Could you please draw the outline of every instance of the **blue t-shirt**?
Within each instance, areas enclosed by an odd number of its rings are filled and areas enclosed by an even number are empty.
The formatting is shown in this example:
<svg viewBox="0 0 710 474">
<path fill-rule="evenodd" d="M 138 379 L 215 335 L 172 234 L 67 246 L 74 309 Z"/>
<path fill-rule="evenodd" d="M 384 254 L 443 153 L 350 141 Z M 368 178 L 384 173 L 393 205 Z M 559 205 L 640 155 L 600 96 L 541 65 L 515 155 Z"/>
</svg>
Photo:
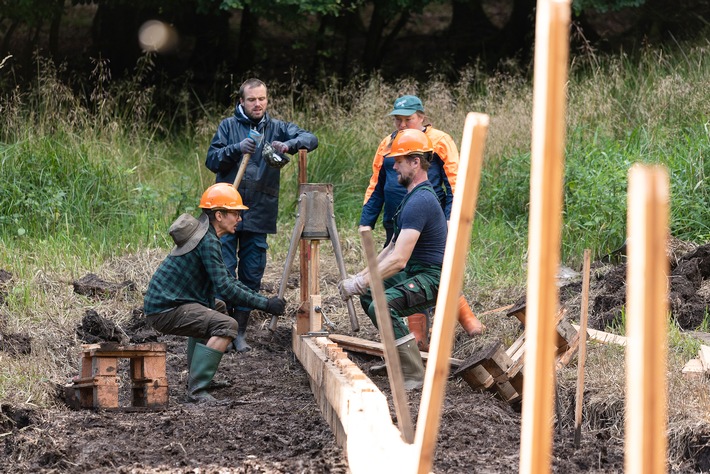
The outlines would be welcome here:
<svg viewBox="0 0 710 474">
<path fill-rule="evenodd" d="M 406 229 L 413 229 L 420 232 L 419 238 L 414 248 L 410 258 L 428 264 L 442 265 L 447 236 L 447 222 L 439 200 L 433 190 L 429 181 L 425 181 L 414 188 L 404 199 L 402 208 L 395 216 L 396 226 L 400 231 Z"/>
</svg>

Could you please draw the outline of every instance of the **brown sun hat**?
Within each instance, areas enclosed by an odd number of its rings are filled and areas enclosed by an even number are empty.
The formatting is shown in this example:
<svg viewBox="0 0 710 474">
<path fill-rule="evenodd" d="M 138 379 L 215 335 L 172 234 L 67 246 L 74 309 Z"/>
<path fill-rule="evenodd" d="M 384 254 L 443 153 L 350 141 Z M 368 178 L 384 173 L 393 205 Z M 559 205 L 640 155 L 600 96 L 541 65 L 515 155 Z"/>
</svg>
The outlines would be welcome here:
<svg viewBox="0 0 710 474">
<path fill-rule="evenodd" d="M 169 254 L 172 256 L 181 256 L 193 250 L 198 244 L 207 231 L 209 223 L 207 215 L 203 213 L 198 220 L 188 213 L 184 213 L 178 217 L 174 223 L 170 226 L 169 233 L 176 245 Z"/>
</svg>

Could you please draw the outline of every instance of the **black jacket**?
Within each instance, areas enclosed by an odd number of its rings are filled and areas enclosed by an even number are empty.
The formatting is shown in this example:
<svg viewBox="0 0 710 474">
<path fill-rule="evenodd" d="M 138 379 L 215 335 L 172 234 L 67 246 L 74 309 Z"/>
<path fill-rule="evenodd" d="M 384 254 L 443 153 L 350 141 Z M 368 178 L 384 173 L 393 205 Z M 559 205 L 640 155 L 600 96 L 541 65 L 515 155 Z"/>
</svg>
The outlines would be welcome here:
<svg viewBox="0 0 710 474">
<path fill-rule="evenodd" d="M 262 142 L 251 156 L 238 189 L 244 203 L 250 209 L 243 212 L 243 220 L 236 229 L 259 233 L 275 233 L 278 210 L 278 200 L 280 181 L 280 170 L 270 167 L 262 157 L 263 142 L 281 141 L 288 146 L 288 153 L 292 154 L 303 148 L 310 152 L 317 148 L 318 142 L 316 136 L 292 123 L 273 119 L 267 113 L 257 125 L 246 117 L 238 103 L 234 116 L 224 119 L 220 124 L 212 140 L 207 153 L 206 164 L 207 168 L 216 173 L 216 182 L 234 182 L 242 158 L 239 143 L 248 136 L 250 129 L 255 129 L 264 136 Z"/>
</svg>

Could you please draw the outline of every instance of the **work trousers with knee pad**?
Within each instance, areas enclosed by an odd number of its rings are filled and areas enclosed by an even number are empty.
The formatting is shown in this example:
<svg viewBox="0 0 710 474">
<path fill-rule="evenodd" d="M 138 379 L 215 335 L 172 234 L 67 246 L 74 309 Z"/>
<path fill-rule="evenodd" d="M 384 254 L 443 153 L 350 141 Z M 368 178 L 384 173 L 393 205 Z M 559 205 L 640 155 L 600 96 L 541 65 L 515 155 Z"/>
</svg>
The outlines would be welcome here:
<svg viewBox="0 0 710 474">
<path fill-rule="evenodd" d="M 383 281 L 387 303 L 389 308 L 393 326 L 395 339 L 403 337 L 409 333 L 409 329 L 403 318 L 416 313 L 420 313 L 435 305 L 441 276 L 441 266 L 422 263 L 410 260 L 404 270 Z M 375 306 L 370 290 L 360 297 L 361 305 L 375 326 L 377 325 Z"/>
</svg>

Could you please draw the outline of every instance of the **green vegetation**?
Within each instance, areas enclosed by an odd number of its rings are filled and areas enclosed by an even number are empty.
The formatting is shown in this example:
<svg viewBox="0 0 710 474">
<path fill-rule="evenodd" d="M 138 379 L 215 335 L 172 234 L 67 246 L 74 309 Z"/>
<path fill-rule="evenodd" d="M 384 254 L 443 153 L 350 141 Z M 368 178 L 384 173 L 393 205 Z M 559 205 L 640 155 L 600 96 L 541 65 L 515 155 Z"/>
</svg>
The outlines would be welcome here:
<svg viewBox="0 0 710 474">
<path fill-rule="evenodd" d="M 141 73 L 152 66 L 147 56 L 130 83 L 111 83 L 97 64 L 91 91 L 77 94 L 59 80 L 51 64 L 42 63 L 34 89 L 7 92 L 0 99 L 0 268 L 13 274 L 12 288 L 5 298 L 7 310 L 0 321 L 8 331 L 35 332 L 45 324 L 42 313 L 64 322 L 67 310 L 44 294 L 52 289 L 37 276 L 44 272 L 57 272 L 65 281 L 78 278 L 115 258 L 171 246 L 166 229 L 180 212 L 194 212 L 201 193 L 215 178 L 203 165 L 207 147 L 220 119 L 233 109 L 192 103 L 188 91 L 177 92 L 181 105 L 174 111 L 152 110 L 152 96 L 166 92 L 142 85 Z M 650 50 L 638 58 L 618 57 L 576 59 L 570 70 L 562 261 L 569 266 L 580 267 L 583 248 L 591 248 L 596 258 L 620 245 L 625 237 L 627 172 L 633 162 L 660 163 L 668 167 L 671 179 L 671 232 L 677 238 L 699 242 L 710 240 L 710 193 L 706 181 L 710 173 L 710 89 L 707 85 L 710 45 L 706 43 L 672 51 Z M 419 94 L 435 126 L 449 132 L 459 144 L 465 116 L 471 110 L 491 115 L 485 161 L 467 271 L 467 292 L 493 301 L 492 291 L 524 287 L 527 240 L 532 93 L 530 81 L 510 76 L 487 76 L 470 69 L 453 85 L 435 77 L 423 83 L 407 79 L 392 85 L 377 77 L 328 86 L 323 90 L 305 90 L 297 100 L 288 89 L 271 88 L 270 114 L 293 121 L 319 135 L 320 147 L 309 156 L 308 181 L 334 184 L 336 217 L 341 238 L 358 242 L 356 227 L 376 145 L 393 127 L 386 115 L 398 93 Z M 273 255 L 286 252 L 297 200 L 297 160 L 283 170 L 279 234 L 271 239 Z M 0 372 L 0 400 L 11 386 L 38 384 L 38 377 L 25 370 L 26 381 L 8 379 Z M 55 365 L 55 358 L 42 354 Z"/>
</svg>

